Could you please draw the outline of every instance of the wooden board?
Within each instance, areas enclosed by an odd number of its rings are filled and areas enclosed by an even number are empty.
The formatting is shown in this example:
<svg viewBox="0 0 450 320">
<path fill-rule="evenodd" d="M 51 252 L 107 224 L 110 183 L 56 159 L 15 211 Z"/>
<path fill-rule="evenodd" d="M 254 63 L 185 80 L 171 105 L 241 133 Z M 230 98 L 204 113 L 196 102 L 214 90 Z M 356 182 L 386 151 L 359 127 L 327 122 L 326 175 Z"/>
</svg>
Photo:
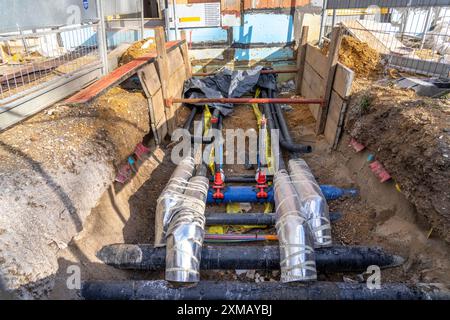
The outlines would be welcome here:
<svg viewBox="0 0 450 320">
<path fill-rule="evenodd" d="M 347 101 L 343 99 L 333 90 L 331 96 L 327 117 L 324 133 L 326 141 L 334 148 L 340 134 L 343 121 L 344 114 L 347 103 Z"/>
<path fill-rule="evenodd" d="M 161 87 L 161 83 L 160 82 L 158 73 L 156 69 L 155 63 L 152 63 L 147 65 L 142 68 L 142 72 L 144 77 L 144 81 L 147 88 L 150 96 L 153 96 L 157 90 L 158 91 Z"/>
<path fill-rule="evenodd" d="M 339 63 L 337 67 L 334 81 L 333 86 L 333 90 L 335 91 L 343 98 L 350 96 L 351 92 L 352 84 L 354 77 L 354 73 L 352 70 L 345 66 L 340 63 Z"/>
<path fill-rule="evenodd" d="M 184 68 L 184 63 L 183 56 L 182 56 L 180 48 L 177 48 L 171 52 L 167 54 L 168 60 L 168 66 L 169 76 L 173 75 L 182 65 Z"/>
<path fill-rule="evenodd" d="M 151 99 L 155 117 L 155 122 L 154 124 L 160 138 L 161 139 L 162 139 L 167 135 L 168 131 L 166 116 L 165 108 L 162 91 L 160 88 L 152 97 Z"/>
<path fill-rule="evenodd" d="M 88 102 L 113 86 L 118 84 L 137 72 L 143 65 L 153 62 L 157 55 L 155 50 L 139 58 L 133 60 L 109 73 L 91 85 L 72 96 L 65 101 L 66 104 L 79 104 Z M 177 41 L 172 41 L 165 43 L 166 50 L 169 50 L 180 45 L 181 42 Z"/>
<path fill-rule="evenodd" d="M 309 44 L 307 44 L 306 51 L 306 62 L 315 69 L 315 70 L 322 78 L 326 78 L 328 74 L 329 68 L 328 70 L 329 65 L 327 56 L 326 56 L 317 48 Z"/>
<path fill-rule="evenodd" d="M 325 86 L 324 88 L 325 83 L 324 79 L 319 75 L 309 63 L 305 64 L 304 72 L 303 81 L 307 82 L 313 91 L 315 95 L 315 96 L 310 98 L 322 98 L 324 94 Z"/>
</svg>

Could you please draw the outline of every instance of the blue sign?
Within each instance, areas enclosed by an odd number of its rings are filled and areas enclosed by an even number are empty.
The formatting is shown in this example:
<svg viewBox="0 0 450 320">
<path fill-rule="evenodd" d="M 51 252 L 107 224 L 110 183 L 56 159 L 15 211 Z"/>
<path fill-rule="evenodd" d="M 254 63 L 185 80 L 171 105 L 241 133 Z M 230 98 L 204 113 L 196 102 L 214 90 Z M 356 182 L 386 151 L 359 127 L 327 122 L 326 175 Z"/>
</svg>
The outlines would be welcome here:
<svg viewBox="0 0 450 320">
<path fill-rule="evenodd" d="M 83 6 L 85 10 L 87 10 L 89 6 L 89 0 L 83 0 Z"/>
</svg>

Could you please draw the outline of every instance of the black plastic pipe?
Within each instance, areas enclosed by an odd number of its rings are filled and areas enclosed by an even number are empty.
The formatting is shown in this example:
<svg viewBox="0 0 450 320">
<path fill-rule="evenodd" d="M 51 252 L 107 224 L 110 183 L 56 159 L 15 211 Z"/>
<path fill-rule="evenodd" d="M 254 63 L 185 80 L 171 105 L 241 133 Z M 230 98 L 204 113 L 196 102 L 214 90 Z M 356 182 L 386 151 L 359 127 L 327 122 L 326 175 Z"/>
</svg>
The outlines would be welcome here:
<svg viewBox="0 0 450 320">
<path fill-rule="evenodd" d="M 253 269 L 280 270 L 280 251 L 279 246 L 218 246 L 203 246 L 201 256 L 201 269 Z M 381 249 L 376 247 L 344 246 L 334 246 L 327 248 L 320 248 L 316 250 L 316 265 L 318 270 L 325 272 L 365 271 L 369 265 L 377 265 L 381 268 L 394 267 L 403 263 L 403 258 L 385 252 Z M 145 270 L 164 270 L 165 266 L 166 249 L 162 247 L 155 248 L 152 244 L 114 244 L 103 247 L 97 254 L 98 258 L 106 264 L 122 269 Z"/>
<path fill-rule="evenodd" d="M 276 219 L 274 213 L 247 213 L 243 214 L 217 213 L 206 213 L 206 224 L 209 225 L 275 225 Z M 330 212 L 330 221 L 334 222 L 338 220 L 343 216 L 340 212 Z"/>
<path fill-rule="evenodd" d="M 309 153 L 312 151 L 312 147 L 309 145 L 297 144 L 293 143 L 293 141 L 290 135 L 283 115 L 278 116 L 277 109 L 279 109 L 279 105 L 275 105 L 263 104 L 264 112 L 265 115 L 272 118 L 272 127 L 280 130 L 279 138 L 280 146 L 289 151 L 295 153 Z M 261 89 L 261 95 L 263 98 L 268 96 L 268 92 L 266 91 L 273 92 L 270 90 Z"/>
<path fill-rule="evenodd" d="M 192 108 L 191 112 L 189 116 L 186 120 L 183 126 L 183 128 L 189 131 L 192 125 L 194 119 L 197 112 L 197 107 L 192 107 Z"/>
<path fill-rule="evenodd" d="M 193 287 L 174 288 L 167 282 L 163 280 L 147 281 L 90 281 L 82 283 L 81 296 L 85 299 L 99 300 L 104 299 L 129 300 L 142 299 L 165 300 L 429 300 L 433 299 L 442 300 L 450 299 L 449 289 L 441 289 L 439 285 L 427 284 L 410 285 L 398 283 L 382 283 L 380 289 L 370 289 L 366 283 L 323 282 L 299 283 L 264 282 L 260 283 L 202 281 Z"/>
</svg>

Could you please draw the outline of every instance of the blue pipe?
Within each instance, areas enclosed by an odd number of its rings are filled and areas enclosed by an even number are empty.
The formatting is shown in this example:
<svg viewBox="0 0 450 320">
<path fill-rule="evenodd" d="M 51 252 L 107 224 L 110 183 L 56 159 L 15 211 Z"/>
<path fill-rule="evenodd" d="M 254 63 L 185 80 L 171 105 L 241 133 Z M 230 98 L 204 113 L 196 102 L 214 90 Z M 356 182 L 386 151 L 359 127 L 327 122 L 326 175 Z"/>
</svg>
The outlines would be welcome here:
<svg viewBox="0 0 450 320">
<path fill-rule="evenodd" d="M 220 200 L 217 200 L 213 198 L 214 189 L 210 188 L 208 192 L 207 203 L 230 203 L 232 202 L 241 203 L 245 202 L 256 203 L 273 202 L 273 187 L 269 187 L 267 190 L 268 196 L 267 198 L 257 198 L 256 193 L 256 188 L 253 186 L 228 186 L 223 189 L 224 199 Z M 359 193 L 356 189 L 345 189 L 341 188 L 331 185 L 320 185 L 322 192 L 327 200 L 334 200 L 344 196 L 355 196 Z"/>
</svg>

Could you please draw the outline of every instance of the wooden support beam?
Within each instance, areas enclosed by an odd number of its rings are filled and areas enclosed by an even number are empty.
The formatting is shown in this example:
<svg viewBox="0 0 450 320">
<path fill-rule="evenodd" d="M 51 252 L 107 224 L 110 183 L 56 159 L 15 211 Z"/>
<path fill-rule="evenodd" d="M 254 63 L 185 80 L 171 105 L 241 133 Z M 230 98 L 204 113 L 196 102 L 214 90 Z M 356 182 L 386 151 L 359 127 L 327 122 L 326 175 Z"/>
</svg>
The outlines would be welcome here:
<svg viewBox="0 0 450 320">
<path fill-rule="evenodd" d="M 158 27 L 154 29 L 155 31 L 155 40 L 156 46 L 157 56 L 156 60 L 160 79 L 162 92 L 164 99 L 169 98 L 169 79 L 168 58 L 166 49 L 165 44 L 165 33 L 163 27 Z M 175 107 L 164 105 L 168 108 L 165 108 L 167 122 L 169 131 L 168 133 L 171 134 L 175 130 L 176 122 Z M 163 137 L 159 137 L 162 139 Z"/>
<path fill-rule="evenodd" d="M 296 79 L 296 90 L 297 94 L 301 94 L 302 80 L 303 80 L 305 64 L 306 54 L 306 50 L 307 40 L 309 28 L 308 26 L 303 26 L 302 28 L 302 32 L 299 44 L 298 43 L 297 54 L 297 60 L 296 65 L 298 72 L 297 70 Z"/>
<path fill-rule="evenodd" d="M 180 48 L 181 48 L 181 51 L 183 58 L 186 71 L 186 78 L 188 79 L 192 77 L 192 69 L 189 57 L 187 40 L 186 39 L 186 32 L 187 31 L 183 30 L 181 32 L 181 39 L 183 43 L 182 44 Z"/>
<path fill-rule="evenodd" d="M 342 39 L 343 33 L 341 27 L 333 27 L 332 33 L 328 55 L 328 63 L 327 68 L 328 72 L 325 78 L 326 84 L 323 98 L 325 102 L 319 112 L 316 124 L 316 135 L 322 134 L 324 133 L 327 117 L 330 101 L 338 60 L 339 51 Z"/>
<path fill-rule="evenodd" d="M 155 143 L 158 145 L 160 144 L 161 140 L 159 137 L 156 127 L 157 120 L 156 119 L 153 106 L 152 97 L 149 89 L 147 86 L 147 81 L 144 70 L 139 70 L 138 73 L 137 72 L 142 87 L 147 100 L 148 106 L 149 116 L 150 122 L 150 126 L 154 136 Z"/>
</svg>

